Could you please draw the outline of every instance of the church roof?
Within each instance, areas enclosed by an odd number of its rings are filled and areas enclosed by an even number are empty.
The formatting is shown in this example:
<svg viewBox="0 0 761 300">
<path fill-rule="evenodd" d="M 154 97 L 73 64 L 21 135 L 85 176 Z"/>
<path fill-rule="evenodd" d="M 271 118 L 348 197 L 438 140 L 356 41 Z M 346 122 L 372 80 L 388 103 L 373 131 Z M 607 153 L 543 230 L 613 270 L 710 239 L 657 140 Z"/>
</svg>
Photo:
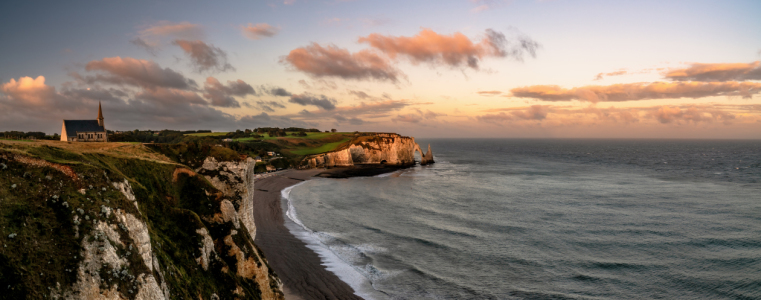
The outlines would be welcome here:
<svg viewBox="0 0 761 300">
<path fill-rule="evenodd" d="M 67 136 L 76 136 L 78 132 L 105 132 L 105 128 L 99 125 L 97 120 L 63 120 L 64 124 L 66 128 L 66 132 Z"/>
</svg>

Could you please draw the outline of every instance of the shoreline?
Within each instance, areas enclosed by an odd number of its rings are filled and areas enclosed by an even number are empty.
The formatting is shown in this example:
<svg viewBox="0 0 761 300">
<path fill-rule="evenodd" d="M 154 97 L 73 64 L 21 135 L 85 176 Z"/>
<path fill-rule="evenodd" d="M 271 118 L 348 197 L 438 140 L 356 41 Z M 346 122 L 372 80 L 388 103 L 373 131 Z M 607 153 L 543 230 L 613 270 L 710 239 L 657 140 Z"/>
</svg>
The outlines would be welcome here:
<svg viewBox="0 0 761 300">
<path fill-rule="evenodd" d="M 283 206 L 287 206 L 281 199 L 281 193 L 285 189 L 316 177 L 327 178 L 345 178 L 367 176 L 374 176 L 403 169 L 410 166 L 383 166 L 370 165 L 354 167 L 338 167 L 327 169 L 290 170 L 280 171 L 267 176 L 256 177 L 254 197 L 254 220 L 256 227 L 255 243 L 262 250 L 270 265 L 283 283 L 283 289 L 286 299 L 362 299 L 353 288 L 334 273 L 328 270 L 328 266 L 324 265 L 320 256 L 303 241 L 292 233 L 287 226 L 286 215 Z"/>
</svg>

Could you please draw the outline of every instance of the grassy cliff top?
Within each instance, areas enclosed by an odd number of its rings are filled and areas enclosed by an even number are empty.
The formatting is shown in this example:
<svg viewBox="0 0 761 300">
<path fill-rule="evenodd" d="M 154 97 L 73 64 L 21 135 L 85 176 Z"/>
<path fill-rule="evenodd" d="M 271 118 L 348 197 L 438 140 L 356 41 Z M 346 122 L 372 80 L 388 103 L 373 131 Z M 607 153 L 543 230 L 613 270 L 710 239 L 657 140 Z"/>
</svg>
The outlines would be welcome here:
<svg viewBox="0 0 761 300">
<path fill-rule="evenodd" d="M 56 141 L 21 142 L 17 141 L 0 141 L 0 287 L 0 299 L 48 299 L 80 292 L 80 285 L 118 292 L 122 299 L 136 299 L 136 278 L 154 277 L 159 283 L 167 286 L 173 299 L 210 299 L 213 293 L 220 299 L 260 299 L 265 289 L 278 290 L 278 286 L 260 286 L 253 273 L 240 270 L 259 270 L 274 281 L 276 277 L 260 254 L 244 225 L 221 219 L 223 203 L 231 203 L 236 210 L 241 204 L 225 196 L 206 179 L 146 145 L 131 143 L 72 143 Z M 149 240 L 135 239 L 131 234 L 137 232 L 128 225 L 144 224 Z M 208 269 L 199 263 L 207 244 L 214 253 L 208 256 Z M 152 255 L 158 264 L 152 266 L 146 265 L 143 255 Z M 138 222 L 128 223 L 116 214 L 133 216 Z M 128 184 L 134 198 L 128 198 L 121 184 Z M 203 230 L 211 239 L 211 243 L 205 243 L 199 230 Z M 221 151 L 236 152 L 222 147 L 213 147 L 210 152 Z M 106 232 L 115 232 L 115 236 L 107 236 Z"/>
<path fill-rule="evenodd" d="M 136 158 L 153 162 L 175 164 L 171 159 L 139 143 L 115 143 L 111 142 L 107 143 L 97 142 L 80 143 L 44 140 L 30 141 L 0 140 L 0 149 L 19 154 L 30 155 L 53 162 L 62 163 L 78 163 L 78 160 L 69 160 L 61 158 L 61 150 L 79 154 L 100 154 L 122 158 Z"/>
</svg>

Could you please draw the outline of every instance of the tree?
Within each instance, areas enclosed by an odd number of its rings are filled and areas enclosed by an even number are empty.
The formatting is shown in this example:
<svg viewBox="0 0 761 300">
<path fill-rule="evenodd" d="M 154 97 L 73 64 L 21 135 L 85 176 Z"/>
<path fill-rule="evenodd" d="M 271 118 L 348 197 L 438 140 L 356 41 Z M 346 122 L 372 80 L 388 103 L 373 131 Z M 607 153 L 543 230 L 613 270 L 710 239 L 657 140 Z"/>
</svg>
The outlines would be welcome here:
<svg viewBox="0 0 761 300">
<path fill-rule="evenodd" d="M 335 129 L 331 129 L 331 132 L 335 133 L 337 130 Z"/>
</svg>

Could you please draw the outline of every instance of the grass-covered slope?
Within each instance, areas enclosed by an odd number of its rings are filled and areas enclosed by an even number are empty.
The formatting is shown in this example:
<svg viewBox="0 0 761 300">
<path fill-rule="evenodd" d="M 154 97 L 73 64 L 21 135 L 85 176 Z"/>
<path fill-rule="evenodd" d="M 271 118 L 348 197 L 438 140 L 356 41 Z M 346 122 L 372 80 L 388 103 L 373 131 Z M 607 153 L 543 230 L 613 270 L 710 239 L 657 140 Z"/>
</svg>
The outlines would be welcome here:
<svg viewBox="0 0 761 300">
<path fill-rule="evenodd" d="M 44 143 L 20 143 L 0 142 L 0 299 L 37 299 L 62 298 L 85 299 L 98 295 L 104 298 L 146 299 L 163 298 L 168 294 L 171 299 L 210 299 L 215 295 L 221 299 L 260 299 L 263 295 L 282 299 L 279 282 L 242 224 L 230 218 L 222 208 L 225 197 L 201 176 L 140 145 Z"/>
</svg>

